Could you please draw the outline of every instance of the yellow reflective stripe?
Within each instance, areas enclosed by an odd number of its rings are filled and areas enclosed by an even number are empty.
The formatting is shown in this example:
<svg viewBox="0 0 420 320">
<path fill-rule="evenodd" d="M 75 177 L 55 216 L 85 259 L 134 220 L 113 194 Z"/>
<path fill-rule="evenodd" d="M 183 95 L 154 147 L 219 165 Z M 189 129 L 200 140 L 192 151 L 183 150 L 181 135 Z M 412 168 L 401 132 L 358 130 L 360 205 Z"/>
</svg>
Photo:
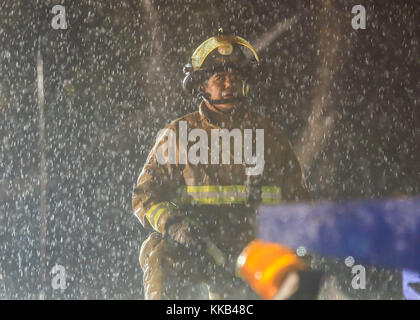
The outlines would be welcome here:
<svg viewBox="0 0 420 320">
<path fill-rule="evenodd" d="M 207 185 L 203 186 L 187 186 L 186 189 L 188 195 L 193 198 L 193 204 L 233 204 L 244 203 L 246 199 L 246 186 L 240 185 Z"/>
<path fill-rule="evenodd" d="M 152 206 L 148 211 L 147 210 L 146 216 L 149 220 L 149 221 L 151 220 L 151 216 L 154 211 L 163 204 L 165 203 L 161 202 L 157 204 Z"/>
<path fill-rule="evenodd" d="M 205 185 L 203 186 L 187 186 L 187 191 L 188 193 L 209 192 L 246 192 L 246 186 L 240 185 L 229 185 L 225 186 L 217 185 Z"/>
<path fill-rule="evenodd" d="M 209 192 L 205 193 L 190 193 L 189 195 L 196 199 L 211 198 L 227 198 L 231 199 L 242 198 L 246 198 L 246 193 L 241 193 L 223 192 Z"/>
<path fill-rule="evenodd" d="M 194 204 L 236 204 L 245 203 L 246 199 L 245 197 L 243 198 L 194 198 L 193 201 Z"/>
<path fill-rule="evenodd" d="M 263 186 L 262 185 L 261 190 L 264 194 L 265 192 L 268 193 L 281 193 L 281 188 L 276 186 Z"/>
<path fill-rule="evenodd" d="M 156 214 L 154 218 L 152 227 L 157 231 L 160 232 L 158 229 L 158 228 L 157 224 L 159 219 L 162 214 L 163 213 L 167 211 L 167 208 L 161 208 L 163 209 L 159 209 Z"/>
<path fill-rule="evenodd" d="M 203 186 L 186 186 L 188 192 L 216 192 L 220 191 L 233 192 L 246 192 L 248 188 L 244 185 L 220 185 L 222 186 L 214 185 L 205 185 Z M 262 192 L 277 193 L 281 193 L 281 187 L 273 186 L 262 186 L 261 189 Z"/>
<path fill-rule="evenodd" d="M 157 223 L 159 219 L 163 212 L 170 209 L 173 205 L 169 202 L 165 201 L 166 202 L 161 202 L 154 205 L 147 211 L 146 216 L 149 221 L 150 225 L 157 231 L 159 231 L 157 228 Z"/>
<path fill-rule="evenodd" d="M 194 204 L 241 204 L 246 202 L 247 196 L 247 186 L 241 185 L 206 185 L 202 186 L 185 186 L 184 192 L 180 198 L 181 202 L 191 202 Z M 281 187 L 275 186 L 261 186 L 261 196 L 263 204 L 277 204 L 282 202 L 281 191 Z"/>
<path fill-rule="evenodd" d="M 280 199 L 265 198 L 265 200 L 263 197 L 262 202 L 264 204 L 278 204 L 282 202 L 282 200 Z"/>
<path fill-rule="evenodd" d="M 280 187 L 274 186 L 264 186 L 261 188 L 262 192 L 262 196 L 261 194 L 263 204 L 278 204 L 282 202 L 281 189 Z"/>
</svg>

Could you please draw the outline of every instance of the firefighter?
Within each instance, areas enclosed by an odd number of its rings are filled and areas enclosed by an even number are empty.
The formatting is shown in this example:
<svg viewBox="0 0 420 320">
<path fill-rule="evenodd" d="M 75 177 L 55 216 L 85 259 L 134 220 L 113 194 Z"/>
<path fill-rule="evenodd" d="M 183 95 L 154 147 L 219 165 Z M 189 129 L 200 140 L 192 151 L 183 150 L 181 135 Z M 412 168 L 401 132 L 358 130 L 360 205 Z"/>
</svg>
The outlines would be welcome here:
<svg viewBox="0 0 420 320">
<path fill-rule="evenodd" d="M 201 100 L 197 111 L 175 120 L 164 128 L 175 133 L 175 149 L 176 153 L 171 162 L 162 163 L 159 159 L 158 149 L 170 141 L 169 136 L 161 133 L 149 155 L 135 187 L 132 199 L 133 212 L 145 228 L 153 228 L 154 232 L 142 244 L 140 252 L 140 262 L 143 272 L 144 293 L 146 299 L 184 299 L 203 298 L 200 293 L 205 284 L 210 292 L 209 298 L 255 298 L 244 281 L 235 275 L 236 259 L 247 244 L 255 239 L 254 228 L 255 212 L 252 198 L 264 204 L 273 204 L 309 200 L 309 195 L 299 163 L 288 139 L 271 121 L 255 111 L 256 107 L 246 100 L 260 62 L 259 56 L 251 45 L 242 37 L 220 33 L 203 42 L 195 51 L 189 63 L 184 67 L 185 77 L 183 83 L 183 88 Z M 243 133 L 245 129 L 264 129 L 264 168 L 261 173 L 250 175 L 247 171 L 247 163 L 233 161 L 235 149 L 231 150 L 230 163 L 223 162 L 219 164 L 180 161 L 194 141 L 188 141 L 187 145 L 178 143 L 182 134 L 179 128 L 180 122 L 187 123 L 187 134 L 196 129 L 204 130 L 211 137 L 211 130 L 239 130 Z M 208 139 L 209 150 L 213 146 Z"/>
</svg>

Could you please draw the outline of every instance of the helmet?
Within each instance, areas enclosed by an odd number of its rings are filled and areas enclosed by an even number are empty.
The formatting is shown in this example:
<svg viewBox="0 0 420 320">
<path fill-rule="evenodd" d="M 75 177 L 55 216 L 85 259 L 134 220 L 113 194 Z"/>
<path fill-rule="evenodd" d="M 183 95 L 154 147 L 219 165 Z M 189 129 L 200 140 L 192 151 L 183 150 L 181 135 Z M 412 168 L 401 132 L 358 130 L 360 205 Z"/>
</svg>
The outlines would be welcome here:
<svg viewBox="0 0 420 320">
<path fill-rule="evenodd" d="M 248 81 L 253 75 L 255 67 L 261 63 L 258 55 L 254 49 L 246 40 L 241 37 L 232 35 L 227 35 L 223 34 L 223 30 L 219 28 L 219 34 L 208 39 L 201 44 L 194 52 L 189 63 L 184 67 L 183 71 L 185 76 L 183 82 L 183 87 L 186 92 L 201 96 L 205 93 L 201 92 L 200 85 L 214 73 L 223 70 L 234 70 L 240 73 L 246 79 L 243 84 L 243 92 L 245 97 L 249 89 Z M 248 59 L 242 50 L 244 48 L 250 49 L 254 59 Z M 225 103 L 228 101 L 224 100 L 218 103 Z M 217 104 L 218 101 L 212 101 Z"/>
</svg>

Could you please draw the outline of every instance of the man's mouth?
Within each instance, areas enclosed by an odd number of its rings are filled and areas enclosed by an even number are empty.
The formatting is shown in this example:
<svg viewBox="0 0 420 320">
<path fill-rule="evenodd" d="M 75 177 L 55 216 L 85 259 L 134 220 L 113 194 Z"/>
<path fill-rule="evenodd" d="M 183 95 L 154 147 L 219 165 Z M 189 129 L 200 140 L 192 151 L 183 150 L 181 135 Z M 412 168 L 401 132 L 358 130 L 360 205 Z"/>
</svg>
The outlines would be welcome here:
<svg viewBox="0 0 420 320">
<path fill-rule="evenodd" d="M 232 92 L 228 92 L 226 93 L 222 93 L 222 98 L 233 98 L 235 97 L 233 93 Z"/>
</svg>

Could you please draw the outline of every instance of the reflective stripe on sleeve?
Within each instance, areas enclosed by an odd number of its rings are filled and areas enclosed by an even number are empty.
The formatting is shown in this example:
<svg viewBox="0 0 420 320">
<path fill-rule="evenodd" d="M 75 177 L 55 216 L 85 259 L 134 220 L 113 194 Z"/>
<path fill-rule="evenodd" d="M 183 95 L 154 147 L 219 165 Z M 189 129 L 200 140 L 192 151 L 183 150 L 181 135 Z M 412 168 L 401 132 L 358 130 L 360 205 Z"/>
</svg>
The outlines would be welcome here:
<svg viewBox="0 0 420 320">
<path fill-rule="evenodd" d="M 161 232 L 161 230 L 159 230 L 159 220 L 162 216 L 165 213 L 169 214 L 170 210 L 175 206 L 169 202 L 164 201 L 166 202 L 161 202 L 156 204 L 149 209 L 146 214 L 146 216 L 150 224 L 156 231 Z"/>
</svg>

